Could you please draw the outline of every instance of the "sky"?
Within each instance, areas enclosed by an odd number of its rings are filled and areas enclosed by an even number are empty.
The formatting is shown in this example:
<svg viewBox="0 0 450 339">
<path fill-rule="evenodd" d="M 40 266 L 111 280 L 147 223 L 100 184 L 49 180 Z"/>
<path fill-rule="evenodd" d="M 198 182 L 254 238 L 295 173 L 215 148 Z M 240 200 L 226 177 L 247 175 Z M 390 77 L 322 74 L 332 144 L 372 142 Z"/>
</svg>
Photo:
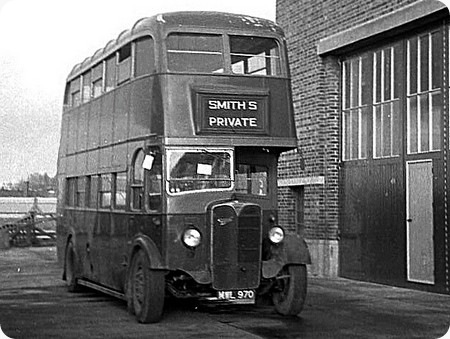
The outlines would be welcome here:
<svg viewBox="0 0 450 339">
<path fill-rule="evenodd" d="M 123 30 L 131 28 L 135 22 L 141 18 L 165 12 L 192 10 L 205 10 L 229 12 L 260 17 L 275 21 L 275 0 L 226 0 L 222 1 L 206 0 L 79 0 L 75 1 L 59 0 L 0 0 L 0 184 L 25 180 L 33 173 L 46 173 L 52 176 L 56 174 L 56 166 L 59 143 L 63 96 L 66 77 L 74 65 L 82 61 L 100 48 L 104 47 L 108 41 L 117 37 Z"/>
</svg>

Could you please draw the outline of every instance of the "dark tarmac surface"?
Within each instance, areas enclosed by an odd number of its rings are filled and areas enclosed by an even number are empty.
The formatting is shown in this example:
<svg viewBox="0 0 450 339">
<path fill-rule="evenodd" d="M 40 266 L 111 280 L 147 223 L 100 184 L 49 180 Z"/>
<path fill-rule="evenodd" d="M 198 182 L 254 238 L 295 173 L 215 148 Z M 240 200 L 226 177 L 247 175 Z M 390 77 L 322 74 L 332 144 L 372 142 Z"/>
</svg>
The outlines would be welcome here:
<svg viewBox="0 0 450 339">
<path fill-rule="evenodd" d="M 61 272 L 56 263 L 56 251 L 54 247 L 0 249 L 0 326 L 4 333 L 11 338 L 162 338 L 282 338 L 286 339 L 299 338 L 440 338 L 448 331 L 450 323 L 450 296 L 341 279 L 310 278 L 307 301 L 303 312 L 297 317 L 290 318 L 282 317 L 274 313 L 271 306 L 207 307 L 192 303 L 168 302 L 162 322 L 148 325 L 138 324 L 127 312 L 125 303 L 108 296 L 88 290 L 74 294 L 68 293 L 61 278 Z"/>
</svg>

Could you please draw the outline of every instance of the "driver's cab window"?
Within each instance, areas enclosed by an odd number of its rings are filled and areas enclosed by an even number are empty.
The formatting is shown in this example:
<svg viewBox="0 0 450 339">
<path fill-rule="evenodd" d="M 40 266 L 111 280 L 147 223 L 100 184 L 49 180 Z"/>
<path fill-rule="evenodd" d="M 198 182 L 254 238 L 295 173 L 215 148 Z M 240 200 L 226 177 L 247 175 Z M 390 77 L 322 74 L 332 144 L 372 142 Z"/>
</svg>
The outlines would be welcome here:
<svg viewBox="0 0 450 339">
<path fill-rule="evenodd" d="M 131 190 L 132 188 L 131 206 L 133 210 L 141 210 L 144 208 L 151 211 L 159 211 L 161 207 L 162 166 L 162 159 L 161 152 L 156 148 L 143 150 L 141 148 L 136 154 L 133 161 L 132 170 L 133 171 L 132 175 Z"/>
<path fill-rule="evenodd" d="M 131 186 L 131 192 L 132 190 L 131 199 L 131 208 L 134 210 L 140 210 L 143 208 L 144 200 L 144 172 L 143 163 L 145 155 L 142 149 L 137 152 L 134 158 L 133 163 L 133 170 Z"/>
<path fill-rule="evenodd" d="M 264 166 L 253 165 L 247 164 L 237 164 L 236 175 L 236 192 L 241 193 L 262 196 L 267 196 L 268 192 L 268 168 Z"/>
<path fill-rule="evenodd" d="M 161 199 L 162 177 L 162 155 L 159 149 L 152 149 L 149 153 L 145 155 L 144 161 L 143 165 L 145 170 L 145 179 L 146 205 L 149 211 L 161 211 Z"/>
</svg>

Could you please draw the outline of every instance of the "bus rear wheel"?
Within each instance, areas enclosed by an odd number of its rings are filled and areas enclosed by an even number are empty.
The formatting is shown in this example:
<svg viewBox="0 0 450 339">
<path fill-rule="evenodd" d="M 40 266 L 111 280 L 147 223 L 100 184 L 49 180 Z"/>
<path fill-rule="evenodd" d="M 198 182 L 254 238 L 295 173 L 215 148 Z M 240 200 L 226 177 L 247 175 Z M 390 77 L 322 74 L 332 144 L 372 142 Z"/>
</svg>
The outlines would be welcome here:
<svg viewBox="0 0 450 339">
<path fill-rule="evenodd" d="M 131 270 L 129 278 L 130 290 L 130 294 L 128 298 L 128 308 L 135 316 L 138 322 L 143 323 L 154 323 L 160 321 L 162 316 L 164 303 L 165 281 L 164 272 L 150 269 L 150 262 L 147 255 L 143 250 L 139 250 L 133 258 L 131 266 Z"/>
<path fill-rule="evenodd" d="M 76 292 L 80 290 L 80 285 L 78 285 L 76 275 L 77 268 L 76 264 L 74 246 L 72 241 L 70 240 L 67 245 L 65 255 L 65 275 L 66 285 L 69 292 Z"/>
<path fill-rule="evenodd" d="M 307 274 L 306 265 L 288 265 L 281 270 L 277 276 L 277 283 L 275 289 L 272 294 L 272 298 L 276 312 L 282 315 L 293 316 L 297 315 L 302 311 L 306 297 L 307 291 Z"/>
</svg>

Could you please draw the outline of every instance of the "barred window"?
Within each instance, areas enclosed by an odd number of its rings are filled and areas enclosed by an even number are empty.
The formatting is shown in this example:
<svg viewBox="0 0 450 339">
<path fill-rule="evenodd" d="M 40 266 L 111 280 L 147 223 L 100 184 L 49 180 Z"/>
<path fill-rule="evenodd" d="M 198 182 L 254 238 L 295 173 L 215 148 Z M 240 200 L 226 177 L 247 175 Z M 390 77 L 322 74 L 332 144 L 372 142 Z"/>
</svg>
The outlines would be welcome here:
<svg viewBox="0 0 450 339">
<path fill-rule="evenodd" d="M 399 97 L 398 64 L 400 50 L 398 47 L 392 46 L 373 53 L 373 74 L 374 78 L 373 95 L 373 154 L 374 158 L 379 158 L 397 156 L 400 154 L 400 112 Z"/>
<path fill-rule="evenodd" d="M 437 31 L 415 37 L 407 41 L 407 149 L 408 153 L 412 154 L 440 150 L 440 144 L 442 93 L 442 34 Z"/>
<path fill-rule="evenodd" d="M 343 129 L 343 160 L 365 159 L 367 156 L 367 134 L 369 106 L 371 96 L 370 91 L 370 82 L 371 70 L 369 60 L 367 54 L 344 62 L 343 65 L 343 109 L 342 113 Z"/>
</svg>

